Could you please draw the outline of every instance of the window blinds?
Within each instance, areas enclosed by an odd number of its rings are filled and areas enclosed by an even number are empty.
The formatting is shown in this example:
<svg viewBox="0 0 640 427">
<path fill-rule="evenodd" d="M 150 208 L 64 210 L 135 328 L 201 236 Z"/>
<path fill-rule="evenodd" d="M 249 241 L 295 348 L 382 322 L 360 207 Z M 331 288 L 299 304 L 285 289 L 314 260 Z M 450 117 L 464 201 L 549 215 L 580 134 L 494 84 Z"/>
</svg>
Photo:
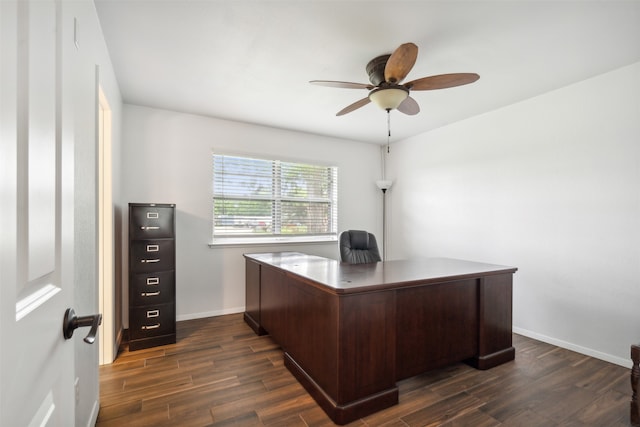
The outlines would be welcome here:
<svg viewBox="0 0 640 427">
<path fill-rule="evenodd" d="M 317 236 L 337 234 L 337 168 L 324 166 L 214 154 L 213 159 L 213 231 L 214 239 L 228 237 Z"/>
</svg>

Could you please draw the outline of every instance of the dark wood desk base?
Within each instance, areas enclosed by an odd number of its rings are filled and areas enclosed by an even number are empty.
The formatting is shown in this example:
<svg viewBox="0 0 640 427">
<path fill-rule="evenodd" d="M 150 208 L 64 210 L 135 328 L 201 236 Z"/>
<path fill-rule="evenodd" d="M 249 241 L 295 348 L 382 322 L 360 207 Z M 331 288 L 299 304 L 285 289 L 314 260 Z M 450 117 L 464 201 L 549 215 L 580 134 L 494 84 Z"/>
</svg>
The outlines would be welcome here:
<svg viewBox="0 0 640 427">
<path fill-rule="evenodd" d="M 510 347 L 500 351 L 487 355 L 475 357 L 470 359 L 465 360 L 464 362 L 473 367 L 479 370 L 487 370 L 507 362 L 511 361 L 515 359 L 515 347 Z"/>
<path fill-rule="evenodd" d="M 284 354 L 284 364 L 325 412 L 336 424 L 343 425 L 376 412 L 398 404 L 398 398 L 399 392 L 396 386 L 389 389 L 364 398 L 346 405 L 338 405 L 304 370 L 286 351 Z"/>
<path fill-rule="evenodd" d="M 243 318 L 244 320 L 248 325 L 254 332 L 255 334 L 260 336 L 264 335 L 268 335 L 268 332 L 261 327 L 256 320 L 253 319 L 249 313 L 245 312 Z"/>
<path fill-rule="evenodd" d="M 458 362 L 464 361 L 479 369 L 488 369 L 514 359 L 511 330 L 512 306 L 512 276 L 514 268 L 450 260 L 393 261 L 371 265 L 352 266 L 316 257 L 287 253 L 246 255 L 246 322 L 258 335 L 269 334 L 283 348 L 285 365 L 335 423 L 345 424 L 399 403 L 397 381 Z"/>
<path fill-rule="evenodd" d="M 640 386 L 640 345 L 631 345 L 631 358 L 633 363 L 631 371 L 631 376 L 632 398 L 630 404 L 630 421 L 632 426 L 640 426 L 640 402 L 638 399 L 638 393 Z"/>
</svg>

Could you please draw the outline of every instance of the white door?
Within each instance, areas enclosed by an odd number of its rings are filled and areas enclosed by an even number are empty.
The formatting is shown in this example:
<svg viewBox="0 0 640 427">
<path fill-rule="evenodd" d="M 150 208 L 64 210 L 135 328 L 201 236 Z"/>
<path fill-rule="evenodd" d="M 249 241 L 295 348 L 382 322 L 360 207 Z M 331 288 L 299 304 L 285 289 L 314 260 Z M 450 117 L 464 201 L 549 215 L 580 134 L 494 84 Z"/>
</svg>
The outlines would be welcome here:
<svg viewBox="0 0 640 427">
<path fill-rule="evenodd" d="M 62 30 L 61 2 L 56 0 L 18 1 L 0 0 L 1 75 L 0 151 L 0 426 L 71 426 L 75 425 L 74 342 L 63 338 L 62 327 L 65 310 L 74 305 L 74 140 L 72 119 L 73 91 L 64 71 L 73 40 L 68 29 Z M 87 334 L 88 328 L 76 330 L 76 335 Z"/>
</svg>

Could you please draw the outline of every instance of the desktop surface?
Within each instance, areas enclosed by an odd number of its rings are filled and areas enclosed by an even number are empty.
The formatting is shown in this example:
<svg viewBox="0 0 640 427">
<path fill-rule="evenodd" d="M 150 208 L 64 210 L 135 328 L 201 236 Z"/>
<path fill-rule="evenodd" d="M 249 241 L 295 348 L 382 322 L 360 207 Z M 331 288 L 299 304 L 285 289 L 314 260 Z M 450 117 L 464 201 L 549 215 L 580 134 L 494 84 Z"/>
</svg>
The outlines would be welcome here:
<svg viewBox="0 0 640 427">
<path fill-rule="evenodd" d="M 517 268 L 513 267 L 471 261 L 440 257 L 418 258 L 403 260 L 392 260 L 367 264 L 348 264 L 332 259 L 295 252 L 274 252 L 268 253 L 245 254 L 245 258 L 271 265 L 280 269 L 304 278 L 337 293 L 350 293 L 367 291 L 375 288 L 379 290 L 410 286 L 414 284 L 440 283 L 448 279 L 457 280 L 469 277 L 505 274 L 517 272 Z"/>
</svg>

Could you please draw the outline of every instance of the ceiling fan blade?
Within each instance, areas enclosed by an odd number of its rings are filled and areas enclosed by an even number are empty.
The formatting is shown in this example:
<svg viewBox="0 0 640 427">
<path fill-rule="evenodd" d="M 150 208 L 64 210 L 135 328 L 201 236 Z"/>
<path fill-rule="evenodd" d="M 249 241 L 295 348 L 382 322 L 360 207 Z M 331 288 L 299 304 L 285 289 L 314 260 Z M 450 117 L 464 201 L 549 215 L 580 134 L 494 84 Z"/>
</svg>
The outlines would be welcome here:
<svg viewBox="0 0 640 427">
<path fill-rule="evenodd" d="M 341 116 L 364 106 L 370 103 L 370 99 L 368 97 L 360 100 L 346 107 L 337 113 L 336 116 Z"/>
<path fill-rule="evenodd" d="M 450 74 L 437 75 L 421 78 L 404 84 L 404 86 L 411 90 L 431 90 L 449 88 L 469 84 L 476 81 L 481 77 L 477 74 L 473 73 L 454 73 Z"/>
<path fill-rule="evenodd" d="M 357 83 L 349 82 L 336 81 L 318 80 L 313 80 L 308 83 L 316 85 L 332 87 L 340 88 L 361 89 L 366 89 L 370 90 L 375 87 L 370 84 Z"/>
<path fill-rule="evenodd" d="M 412 97 L 408 96 L 397 108 L 397 110 L 405 114 L 410 115 L 415 115 L 420 112 L 420 108 L 417 102 Z"/>
<path fill-rule="evenodd" d="M 384 71 L 385 77 L 385 81 L 389 83 L 398 83 L 404 79 L 410 71 L 416 62 L 418 51 L 418 47 L 412 43 L 404 43 L 393 52 L 388 60 Z"/>
</svg>

